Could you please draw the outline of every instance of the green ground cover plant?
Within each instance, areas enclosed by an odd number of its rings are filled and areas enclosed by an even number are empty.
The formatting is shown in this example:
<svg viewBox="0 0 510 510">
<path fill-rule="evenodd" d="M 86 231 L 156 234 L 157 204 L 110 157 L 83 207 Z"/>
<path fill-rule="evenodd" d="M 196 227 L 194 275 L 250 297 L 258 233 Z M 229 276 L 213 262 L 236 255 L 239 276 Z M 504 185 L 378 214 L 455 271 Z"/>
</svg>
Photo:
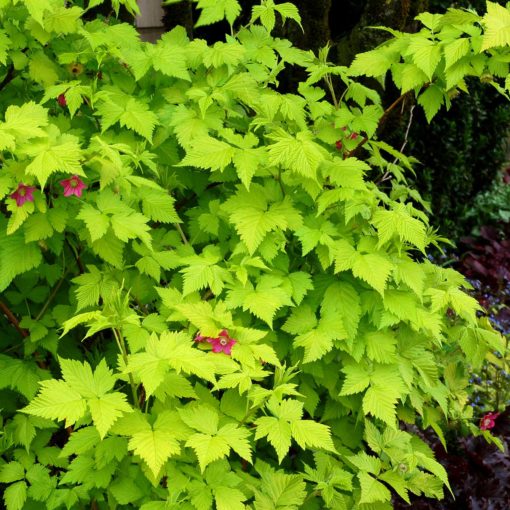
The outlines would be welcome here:
<svg viewBox="0 0 510 510">
<path fill-rule="evenodd" d="M 426 258 L 427 248 L 442 241 L 428 224 L 426 205 L 406 181 L 415 161 L 376 137 L 383 119 L 406 97 L 414 96 L 429 121 L 459 93 L 468 93 L 465 78 L 473 75 L 508 97 L 510 10 L 488 1 L 486 15 L 453 9 L 442 15 L 422 14 L 420 33 L 395 33 L 378 49 L 359 55 L 350 68 L 327 64 L 327 47 L 316 56 L 270 34 L 276 22 L 300 23 L 299 13 L 292 4 L 266 1 L 256 6 L 246 27 L 235 24 L 240 11 L 237 0 L 199 0 L 200 26 L 226 19 L 232 30 L 212 46 L 176 27 L 155 44 L 142 43 L 134 27 L 111 16 L 85 21 L 87 12 L 101 1 L 0 0 L 1 124 L 0 306 L 2 310 L 0 376 L 2 420 L 0 480 L 6 509 L 122 508 L 198 510 L 390 509 L 392 496 L 409 501 L 412 494 L 441 499 L 448 475 L 425 442 L 398 423 L 433 429 L 443 441 L 442 425 L 460 421 L 473 433 L 498 441 L 471 421 L 472 409 L 467 403 L 468 366 L 481 367 L 487 353 L 504 348 L 502 337 L 480 316 L 478 302 L 463 291 L 470 286 L 458 272 L 435 265 Z M 288 65 L 301 66 L 309 77 L 292 93 L 278 93 L 278 74 Z M 367 79 L 393 80 L 403 96 L 385 109 Z M 112 8 L 136 11 L 135 0 L 115 0 Z"/>
</svg>

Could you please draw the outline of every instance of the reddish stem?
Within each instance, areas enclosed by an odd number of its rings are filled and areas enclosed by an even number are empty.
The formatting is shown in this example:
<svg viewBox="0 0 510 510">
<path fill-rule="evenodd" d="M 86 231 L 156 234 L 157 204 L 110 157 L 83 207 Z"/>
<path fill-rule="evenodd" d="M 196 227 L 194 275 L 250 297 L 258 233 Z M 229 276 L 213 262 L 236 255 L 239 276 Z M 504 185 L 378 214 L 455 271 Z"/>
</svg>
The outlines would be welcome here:
<svg viewBox="0 0 510 510">
<path fill-rule="evenodd" d="M 28 331 L 20 327 L 19 321 L 13 313 L 9 308 L 4 302 L 0 301 L 0 309 L 4 314 L 9 321 L 15 328 L 20 334 L 22 336 L 25 338 L 29 336 L 29 335 Z"/>
</svg>

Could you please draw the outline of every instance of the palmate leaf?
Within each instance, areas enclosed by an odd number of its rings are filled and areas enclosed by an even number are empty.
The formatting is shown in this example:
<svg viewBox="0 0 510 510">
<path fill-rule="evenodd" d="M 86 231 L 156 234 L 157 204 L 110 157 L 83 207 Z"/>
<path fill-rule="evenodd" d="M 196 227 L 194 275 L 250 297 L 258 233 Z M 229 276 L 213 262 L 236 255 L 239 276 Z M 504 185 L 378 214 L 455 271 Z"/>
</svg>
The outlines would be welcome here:
<svg viewBox="0 0 510 510">
<path fill-rule="evenodd" d="M 258 285 L 255 289 L 250 283 L 243 287 L 239 286 L 228 292 L 226 303 L 229 308 L 236 308 L 241 307 L 264 321 L 271 327 L 275 315 L 278 310 L 284 306 L 293 306 L 289 289 L 283 288 L 281 279 L 269 276 L 265 276 L 260 278 Z"/>
<path fill-rule="evenodd" d="M 168 76 L 174 77 L 189 81 L 190 77 L 186 55 L 186 48 L 189 42 L 185 29 L 182 27 L 177 27 L 165 34 L 154 44 L 149 46 L 148 51 L 151 57 L 154 69 Z"/>
<path fill-rule="evenodd" d="M 276 142 L 268 147 L 269 161 L 271 165 L 281 165 L 282 167 L 307 178 L 315 180 L 318 167 L 320 163 L 325 157 L 326 153 L 322 147 L 314 142 L 310 133 L 306 131 L 301 131 L 295 138 L 291 135 L 284 132 L 278 132 L 278 134 L 272 137 Z"/>
<path fill-rule="evenodd" d="M 76 32 L 80 26 L 78 21 L 83 12 L 81 8 L 77 6 L 61 6 L 52 9 L 52 12 L 47 14 L 44 18 L 44 29 L 49 32 L 54 32 L 58 34 L 67 34 Z"/>
<path fill-rule="evenodd" d="M 22 411 L 26 413 L 50 419 L 65 420 L 67 426 L 74 424 L 89 411 L 102 439 L 116 420 L 124 413 L 132 412 L 125 395 L 119 392 L 107 393 L 112 389 L 116 379 L 104 360 L 100 362 L 94 372 L 88 363 L 82 363 L 76 360 L 68 360 L 60 358 L 60 364 L 64 380 L 49 380 L 41 382 L 41 389 L 38 395 Z"/>
<path fill-rule="evenodd" d="M 485 29 L 483 36 L 481 49 L 482 51 L 499 46 L 510 46 L 510 11 L 506 8 L 494 2 L 487 1 L 487 12 L 483 18 L 482 23 Z"/>
<path fill-rule="evenodd" d="M 105 131 L 110 127 L 118 122 L 122 126 L 132 130 L 150 141 L 155 127 L 158 123 L 158 119 L 155 113 L 149 109 L 149 106 L 143 101 L 117 91 L 113 92 L 106 92 L 102 97 L 103 100 L 97 105 L 96 110 L 101 117 L 102 130 Z"/>
<path fill-rule="evenodd" d="M 285 197 L 283 201 L 269 205 L 264 197 L 267 193 L 262 186 L 253 184 L 249 192 L 243 188 L 238 188 L 238 192 L 222 206 L 229 214 L 229 220 L 233 225 L 252 256 L 269 232 L 290 229 L 298 229 L 302 223 L 301 215 L 295 208 L 290 197 Z"/>
<path fill-rule="evenodd" d="M 227 442 L 223 437 L 207 435 L 207 434 L 196 433 L 192 435 L 186 443 L 186 446 L 191 447 L 196 453 L 201 471 L 203 472 L 209 464 L 228 455 L 230 448 Z"/>
<path fill-rule="evenodd" d="M 175 412 L 163 411 L 157 414 L 157 418 L 152 425 L 149 423 L 148 416 L 138 411 L 126 415 L 115 424 L 113 430 L 117 434 L 129 437 L 128 448 L 141 457 L 147 465 L 156 479 L 160 476 L 161 468 L 170 457 L 179 454 L 181 450 L 179 441 L 189 436 L 190 430 L 186 428 Z"/>
<path fill-rule="evenodd" d="M 270 402 L 268 407 L 274 416 L 262 416 L 255 421 L 256 428 L 255 440 L 265 437 L 275 449 L 277 453 L 280 464 L 290 449 L 291 437 L 304 449 L 309 447 L 323 449 L 331 451 L 336 451 L 331 438 L 331 433 L 329 427 L 325 425 L 317 423 L 312 420 L 302 420 L 303 410 L 303 403 L 295 400 L 287 399 L 280 403 Z"/>
<path fill-rule="evenodd" d="M 370 375 L 366 369 L 360 365 L 354 364 L 352 365 L 345 365 L 342 369 L 346 377 L 345 378 L 340 395 L 348 395 L 358 393 L 363 391 L 370 385 Z"/>
<path fill-rule="evenodd" d="M 56 172 L 62 172 L 84 176 L 81 164 L 83 158 L 83 154 L 76 137 L 71 135 L 61 135 L 59 143 L 43 142 L 31 145 L 30 150 L 26 150 L 27 154 L 35 156 L 33 160 L 27 167 L 25 171 L 30 175 L 34 175 L 40 184 L 43 189 L 49 176 Z"/>
<path fill-rule="evenodd" d="M 398 53 L 394 52 L 387 52 L 376 50 L 360 53 L 359 53 L 354 60 L 350 67 L 350 74 L 354 76 L 367 75 L 365 76 L 375 77 L 384 76 L 394 62 L 399 58 Z"/>
<path fill-rule="evenodd" d="M 65 420 L 67 426 L 71 425 L 84 416 L 87 410 L 86 400 L 75 390 L 70 387 L 65 381 L 59 380 L 41 381 L 41 390 L 37 397 L 33 400 L 21 411 L 45 418 L 52 419 L 56 419 L 60 421 Z"/>
<path fill-rule="evenodd" d="M 302 505 L 306 496 L 306 485 L 301 475 L 289 475 L 282 471 L 268 471 L 262 473 L 262 484 L 259 490 L 255 490 L 255 510 L 298 510 Z"/>
<path fill-rule="evenodd" d="M 149 109 L 148 105 L 134 98 L 130 98 L 127 103 L 124 111 L 119 118 L 119 122 L 121 126 L 124 126 L 134 131 L 150 141 L 151 141 L 154 129 L 158 121 L 155 113 Z"/>
<path fill-rule="evenodd" d="M 354 287 L 348 283 L 341 280 L 330 285 L 325 292 L 321 306 L 322 313 L 329 316 L 336 315 L 340 316 L 348 338 L 354 338 L 356 335 L 361 315 L 361 311 L 360 296 Z"/>
<path fill-rule="evenodd" d="M 128 448 L 141 457 L 147 464 L 156 479 L 162 467 L 169 457 L 180 453 L 180 447 L 178 442 L 170 431 L 166 430 L 160 430 L 155 426 L 153 430 L 147 423 L 147 429 L 143 431 L 137 432 L 130 438 Z"/>
<path fill-rule="evenodd" d="M 84 203 L 77 217 L 79 219 L 84 221 L 90 234 L 92 241 L 95 241 L 103 237 L 107 232 L 110 225 L 109 217 L 91 205 L 92 204 Z"/>
<path fill-rule="evenodd" d="M 187 440 L 186 445 L 194 450 L 198 459 L 202 473 L 208 465 L 217 460 L 226 457 L 229 453 L 231 449 L 244 459 L 251 463 L 251 449 L 248 439 L 251 434 L 246 428 L 233 423 L 228 423 L 218 429 L 219 419 L 219 415 L 216 410 L 206 405 L 194 405 L 179 410 L 179 414 L 184 423 L 199 432 L 194 434 Z"/>
<path fill-rule="evenodd" d="M 301 305 L 300 307 L 294 308 L 291 315 L 282 327 L 282 330 L 294 335 L 300 335 L 315 328 L 318 322 L 315 312 L 307 305 Z"/>
<path fill-rule="evenodd" d="M 303 358 L 303 363 L 307 363 L 315 361 L 323 357 L 328 352 L 332 350 L 334 340 L 348 338 L 341 318 L 330 316 L 321 319 L 316 328 L 301 334 L 294 339 L 294 345 L 305 348 L 305 354 Z"/>
<path fill-rule="evenodd" d="M 192 147 L 187 150 L 187 154 L 178 166 L 191 166 L 205 169 L 218 170 L 222 171 L 231 163 L 235 153 L 235 148 L 225 142 L 219 140 L 208 136 L 195 138 L 192 143 Z"/>
<path fill-rule="evenodd" d="M 386 283 L 393 268 L 393 264 L 384 256 L 374 253 L 362 254 L 358 252 L 352 265 L 352 271 L 355 276 L 365 281 L 382 295 L 386 286 Z"/>
<path fill-rule="evenodd" d="M 127 402 L 126 395 L 119 392 L 113 392 L 97 398 L 92 398 L 87 401 L 93 422 L 99 433 L 101 438 L 104 438 L 111 427 L 119 417 L 123 415 L 123 413 L 128 413 L 132 411 L 131 407 Z"/>
<path fill-rule="evenodd" d="M 48 377 L 47 373 L 39 368 L 33 361 L 12 358 L 4 355 L 0 355 L 0 389 L 9 388 L 22 394 L 27 400 L 31 400 L 36 394 L 39 387 L 38 382 Z"/>
<path fill-rule="evenodd" d="M 22 143 L 32 138 L 40 137 L 44 137 L 46 133 L 42 128 L 48 125 L 48 119 L 47 110 L 31 101 L 20 106 L 11 105 L 7 109 L 5 115 L 5 121 L 0 124 L 0 150 L 7 148 L 14 149 L 16 143 Z"/>
<path fill-rule="evenodd" d="M 203 288 L 209 287 L 214 294 L 220 294 L 224 287 L 226 281 L 230 280 L 229 272 L 218 264 L 221 260 L 221 256 L 218 249 L 214 248 L 208 249 L 206 248 L 200 256 L 193 256 L 186 259 L 189 265 L 180 271 L 183 275 L 183 295 L 185 296 Z"/>
<path fill-rule="evenodd" d="M 173 369 L 178 373 L 194 374 L 211 382 L 215 382 L 215 367 L 210 357 L 205 353 L 192 347 L 192 340 L 185 333 L 164 333 L 158 338 L 154 333 L 147 342 L 146 351 L 129 355 L 126 372 L 135 374 L 148 386 L 151 392 L 155 391 L 163 381 L 166 373 Z"/>
<path fill-rule="evenodd" d="M 201 11 L 199 18 L 195 25 L 196 27 L 210 25 L 222 20 L 226 19 L 231 26 L 241 11 L 240 3 L 236 0 L 221 0 L 217 1 L 213 0 L 199 0 L 197 6 Z"/>
<path fill-rule="evenodd" d="M 165 192 L 156 190 L 144 190 L 142 193 L 142 207 L 144 215 L 153 220 L 158 222 L 167 223 L 179 222 L 181 221 L 175 210 L 174 205 L 175 199 Z"/>
<path fill-rule="evenodd" d="M 40 249 L 37 243 L 26 243 L 22 232 L 18 231 L 12 235 L 6 236 L 4 228 L 0 235 L 0 291 L 5 290 L 14 278 L 18 275 L 26 272 L 38 266 L 42 261 L 42 257 Z M 5 224 L 0 221 L 0 225 Z"/>
<path fill-rule="evenodd" d="M 223 437 L 227 442 L 230 448 L 242 458 L 250 462 L 252 454 L 250 444 L 248 439 L 252 434 L 245 428 L 233 423 L 229 423 L 220 428 L 217 433 L 217 437 Z"/>
<path fill-rule="evenodd" d="M 402 259 L 397 261 L 397 263 L 394 269 L 394 276 L 397 282 L 403 283 L 413 290 L 417 296 L 421 298 L 423 292 L 425 279 L 425 272 L 422 265 L 409 259 Z"/>
<path fill-rule="evenodd" d="M 379 242 L 380 247 L 391 240 L 393 236 L 397 236 L 403 241 L 411 243 L 422 251 L 425 249 L 426 235 L 426 229 L 424 224 L 419 220 L 412 217 L 404 204 L 396 204 L 392 210 L 378 210 L 371 221 L 378 230 Z"/>
<path fill-rule="evenodd" d="M 196 404 L 178 410 L 180 417 L 185 424 L 199 432 L 209 435 L 214 435 L 218 432 L 219 416 L 217 410 L 205 404 Z"/>
<path fill-rule="evenodd" d="M 111 226 L 117 238 L 124 242 L 126 242 L 131 239 L 139 239 L 150 249 L 152 249 L 152 238 L 150 234 L 150 228 L 148 224 L 148 219 L 142 213 L 133 212 L 122 214 L 116 214 L 111 217 Z"/>
<path fill-rule="evenodd" d="M 386 487 L 386 486 L 374 478 L 366 472 L 362 471 L 358 473 L 358 477 L 361 488 L 361 494 L 360 503 L 373 503 L 390 501 L 391 497 L 391 493 Z"/>
<path fill-rule="evenodd" d="M 435 70 L 437 67 L 441 59 L 441 50 L 439 45 L 427 38 L 417 35 L 410 38 L 410 42 L 407 50 L 410 55 L 411 53 L 414 64 L 425 73 L 429 80 L 431 80 Z"/>
<path fill-rule="evenodd" d="M 257 426 L 255 440 L 265 437 L 274 448 L 277 454 L 280 464 L 289 451 L 291 444 L 291 426 L 287 421 L 281 420 L 275 417 L 261 417 L 254 422 Z"/>
<path fill-rule="evenodd" d="M 225 487 L 221 486 L 214 489 L 214 493 L 215 501 L 217 510 L 245 510 L 246 506 L 242 503 L 248 498 L 238 489 L 230 487 Z"/>
</svg>

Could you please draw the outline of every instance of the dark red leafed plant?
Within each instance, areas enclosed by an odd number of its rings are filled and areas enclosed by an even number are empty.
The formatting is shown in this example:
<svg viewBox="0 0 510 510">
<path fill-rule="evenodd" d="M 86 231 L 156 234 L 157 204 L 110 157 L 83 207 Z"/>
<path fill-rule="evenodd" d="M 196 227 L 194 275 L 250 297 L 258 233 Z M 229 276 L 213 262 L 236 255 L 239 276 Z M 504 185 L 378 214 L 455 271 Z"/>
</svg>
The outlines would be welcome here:
<svg viewBox="0 0 510 510">
<path fill-rule="evenodd" d="M 460 266 L 461 272 L 471 279 L 479 280 L 490 286 L 495 290 L 504 288 L 510 280 L 510 238 L 506 237 L 503 233 L 496 228 L 491 226 L 483 226 L 480 230 L 480 237 L 465 237 L 461 239 L 461 244 L 466 250 L 465 256 L 461 259 Z M 509 230 L 510 226 L 505 226 L 505 230 Z"/>
<path fill-rule="evenodd" d="M 424 498 L 411 498 L 410 506 L 401 501 L 394 501 L 394 510 L 451 510 L 455 509 L 470 510 L 507 510 L 510 506 L 510 458 L 507 452 L 510 445 L 510 408 L 494 419 L 494 413 L 488 413 L 484 419 L 490 414 L 492 415 L 490 432 L 501 439 L 505 449 L 504 453 L 494 445 L 490 445 L 482 436 L 476 437 L 461 438 L 457 436 L 447 437 L 448 451 L 444 449 L 437 437 L 431 433 L 424 437 L 434 450 L 436 456 L 446 469 L 449 475 L 449 479 L 455 499 L 447 492 L 442 502 L 429 501 Z"/>
</svg>

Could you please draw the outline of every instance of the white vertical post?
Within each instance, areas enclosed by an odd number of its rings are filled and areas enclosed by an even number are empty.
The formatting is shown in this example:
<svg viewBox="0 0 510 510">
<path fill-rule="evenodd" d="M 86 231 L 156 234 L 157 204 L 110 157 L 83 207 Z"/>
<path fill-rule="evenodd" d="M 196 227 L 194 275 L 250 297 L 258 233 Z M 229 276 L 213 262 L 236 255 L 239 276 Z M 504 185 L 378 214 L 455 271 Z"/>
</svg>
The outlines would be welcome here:
<svg viewBox="0 0 510 510">
<path fill-rule="evenodd" d="M 157 40 L 161 34 L 163 25 L 162 19 L 164 14 L 164 11 L 161 4 L 161 0 L 136 0 L 140 9 L 140 14 L 136 18 L 136 25 L 141 35 L 142 39 L 152 41 Z"/>
</svg>

